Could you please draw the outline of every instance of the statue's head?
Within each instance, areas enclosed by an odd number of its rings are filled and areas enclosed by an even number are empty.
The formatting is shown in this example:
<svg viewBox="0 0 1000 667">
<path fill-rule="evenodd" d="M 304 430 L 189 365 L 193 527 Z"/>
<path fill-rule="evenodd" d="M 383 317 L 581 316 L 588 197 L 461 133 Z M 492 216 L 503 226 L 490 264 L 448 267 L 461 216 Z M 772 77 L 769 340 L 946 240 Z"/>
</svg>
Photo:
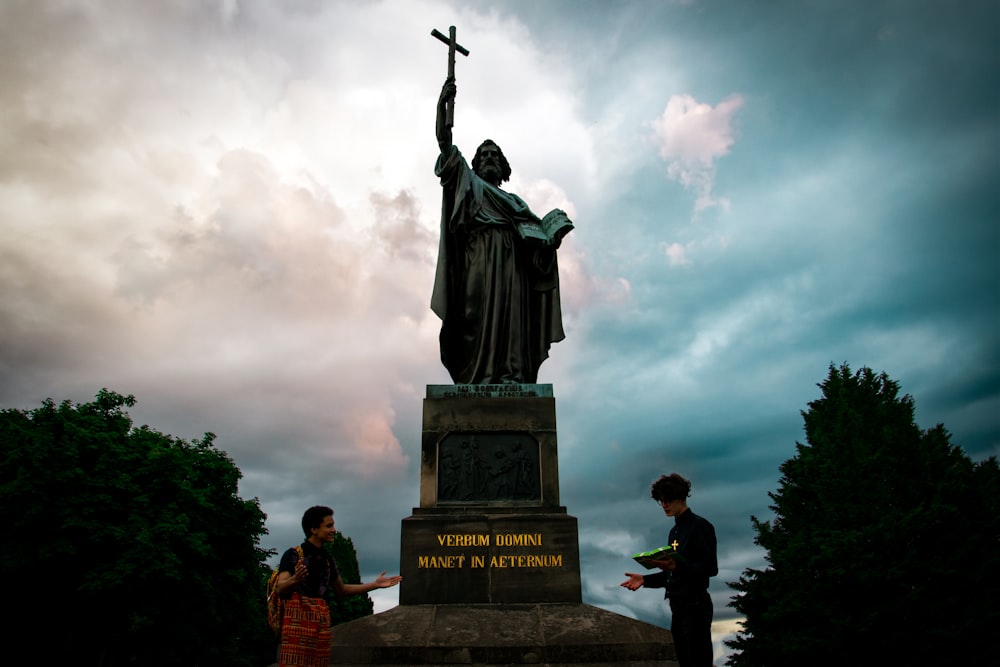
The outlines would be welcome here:
<svg viewBox="0 0 1000 667">
<path fill-rule="evenodd" d="M 471 165 L 474 172 L 488 182 L 498 185 L 509 180 L 511 172 L 510 165 L 497 144 L 492 139 L 486 139 L 477 149 Z"/>
</svg>

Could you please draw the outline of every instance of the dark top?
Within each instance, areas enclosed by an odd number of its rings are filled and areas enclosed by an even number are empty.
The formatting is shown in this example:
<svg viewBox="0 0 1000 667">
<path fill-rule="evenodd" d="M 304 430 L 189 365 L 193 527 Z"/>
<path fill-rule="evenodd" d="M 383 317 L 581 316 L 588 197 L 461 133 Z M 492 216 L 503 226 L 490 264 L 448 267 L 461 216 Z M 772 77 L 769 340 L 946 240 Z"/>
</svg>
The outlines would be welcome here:
<svg viewBox="0 0 1000 667">
<path fill-rule="evenodd" d="M 644 586 L 650 588 L 666 588 L 665 596 L 674 600 L 706 591 L 709 585 L 709 578 L 718 574 L 717 545 L 714 527 L 709 521 L 687 509 L 677 517 L 674 525 L 669 532 L 668 543 L 672 545 L 676 542 L 676 570 L 655 572 L 644 577 Z"/>
<path fill-rule="evenodd" d="M 294 591 L 305 597 L 325 598 L 331 582 L 339 576 L 335 563 L 325 550 L 317 547 L 307 540 L 301 546 L 307 569 L 306 579 L 295 587 Z M 290 548 L 283 555 L 279 564 L 279 571 L 286 571 L 294 575 L 295 565 L 299 557 L 295 548 Z"/>
</svg>

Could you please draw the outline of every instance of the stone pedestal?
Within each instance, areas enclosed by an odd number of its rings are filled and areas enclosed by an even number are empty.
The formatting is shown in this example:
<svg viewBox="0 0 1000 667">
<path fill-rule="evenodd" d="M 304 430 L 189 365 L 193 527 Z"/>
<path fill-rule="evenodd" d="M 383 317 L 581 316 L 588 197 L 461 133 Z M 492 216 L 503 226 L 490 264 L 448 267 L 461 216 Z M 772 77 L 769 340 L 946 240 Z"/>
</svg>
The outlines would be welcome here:
<svg viewBox="0 0 1000 667">
<path fill-rule="evenodd" d="M 559 508 L 559 494 L 556 410 L 551 385 L 429 385 L 423 407 L 420 495 L 420 508 L 516 507 L 535 508 Z"/>
<path fill-rule="evenodd" d="M 577 521 L 559 503 L 558 462 L 555 403 L 550 385 L 430 385 L 424 402 L 421 462 L 420 506 L 401 525 L 400 604 L 580 603 L 581 595 Z"/>
<path fill-rule="evenodd" d="M 517 665 L 576 667 L 678 667 L 671 633 L 667 630 L 591 606 L 578 604 L 530 605 L 402 605 L 376 615 L 365 617 L 333 628 L 332 664 L 343 667 L 369 665 L 404 667 L 454 665 L 511 667 Z"/>
<path fill-rule="evenodd" d="M 560 505 L 555 403 L 550 385 L 430 385 L 424 402 L 421 459 L 420 506 L 402 521 L 399 607 L 333 628 L 333 665 L 530 665 L 573 667 L 678 667 L 670 631 L 581 603 L 580 569 L 577 521 Z"/>
</svg>

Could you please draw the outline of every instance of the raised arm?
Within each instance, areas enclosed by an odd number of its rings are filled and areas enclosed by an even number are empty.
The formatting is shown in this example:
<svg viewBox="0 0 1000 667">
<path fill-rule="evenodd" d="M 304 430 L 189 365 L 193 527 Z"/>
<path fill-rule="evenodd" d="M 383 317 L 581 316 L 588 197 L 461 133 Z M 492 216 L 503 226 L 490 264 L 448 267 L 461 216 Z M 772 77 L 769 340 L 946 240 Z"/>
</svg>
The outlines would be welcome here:
<svg viewBox="0 0 1000 667">
<path fill-rule="evenodd" d="M 339 575 L 337 577 L 335 581 L 331 582 L 334 590 L 337 594 L 342 596 L 363 594 L 379 588 L 387 588 L 397 585 L 402 579 L 400 575 L 386 576 L 386 571 L 383 571 L 373 582 L 356 584 L 348 584 L 344 583 Z"/>
<path fill-rule="evenodd" d="M 442 88 L 437 105 L 436 128 L 436 134 L 440 150 L 442 154 L 447 152 L 452 147 L 452 128 L 447 122 L 447 107 L 450 102 L 453 102 L 457 92 L 457 88 L 453 77 L 448 77 L 445 82 Z"/>
</svg>

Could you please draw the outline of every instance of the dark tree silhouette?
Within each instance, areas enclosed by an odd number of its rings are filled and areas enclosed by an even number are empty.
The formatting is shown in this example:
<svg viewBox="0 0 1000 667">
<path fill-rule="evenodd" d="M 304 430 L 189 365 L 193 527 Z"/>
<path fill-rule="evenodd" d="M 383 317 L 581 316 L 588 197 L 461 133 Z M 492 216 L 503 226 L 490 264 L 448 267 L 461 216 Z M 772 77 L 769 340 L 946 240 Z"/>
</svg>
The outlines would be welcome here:
<svg viewBox="0 0 1000 667">
<path fill-rule="evenodd" d="M 0 521 L 5 535 L 0 547 L 0 574 L 9 604 L 6 647 L 26 662 L 108 666 L 229 665 L 258 667 L 273 659 L 273 642 L 267 627 L 261 583 L 268 553 L 258 547 L 266 519 L 256 500 L 243 500 L 236 492 L 241 473 L 229 457 L 213 445 L 214 434 L 189 443 L 146 427 L 134 428 L 125 408 L 135 405 L 135 398 L 102 389 L 93 402 L 74 405 L 67 401 L 57 406 L 50 398 L 34 411 L 7 409 L 0 412 Z"/>
<path fill-rule="evenodd" d="M 804 413 L 806 444 L 796 443 L 797 455 L 782 464 L 778 491 L 770 494 L 774 518 L 768 522 L 752 517 L 757 543 L 765 549 L 768 565 L 764 570 L 748 569 L 730 586 L 738 591 L 730 604 L 745 617 L 741 632 L 727 644 L 736 651 L 726 663 L 735 667 L 811 665 L 987 664 L 987 641 L 1000 621 L 994 602 L 1000 598 L 1000 473 L 995 456 L 976 464 L 954 444 L 942 424 L 922 432 L 915 423 L 913 398 L 899 395 L 899 384 L 865 367 L 853 374 L 847 365 L 831 366 L 820 397 Z"/>
</svg>

